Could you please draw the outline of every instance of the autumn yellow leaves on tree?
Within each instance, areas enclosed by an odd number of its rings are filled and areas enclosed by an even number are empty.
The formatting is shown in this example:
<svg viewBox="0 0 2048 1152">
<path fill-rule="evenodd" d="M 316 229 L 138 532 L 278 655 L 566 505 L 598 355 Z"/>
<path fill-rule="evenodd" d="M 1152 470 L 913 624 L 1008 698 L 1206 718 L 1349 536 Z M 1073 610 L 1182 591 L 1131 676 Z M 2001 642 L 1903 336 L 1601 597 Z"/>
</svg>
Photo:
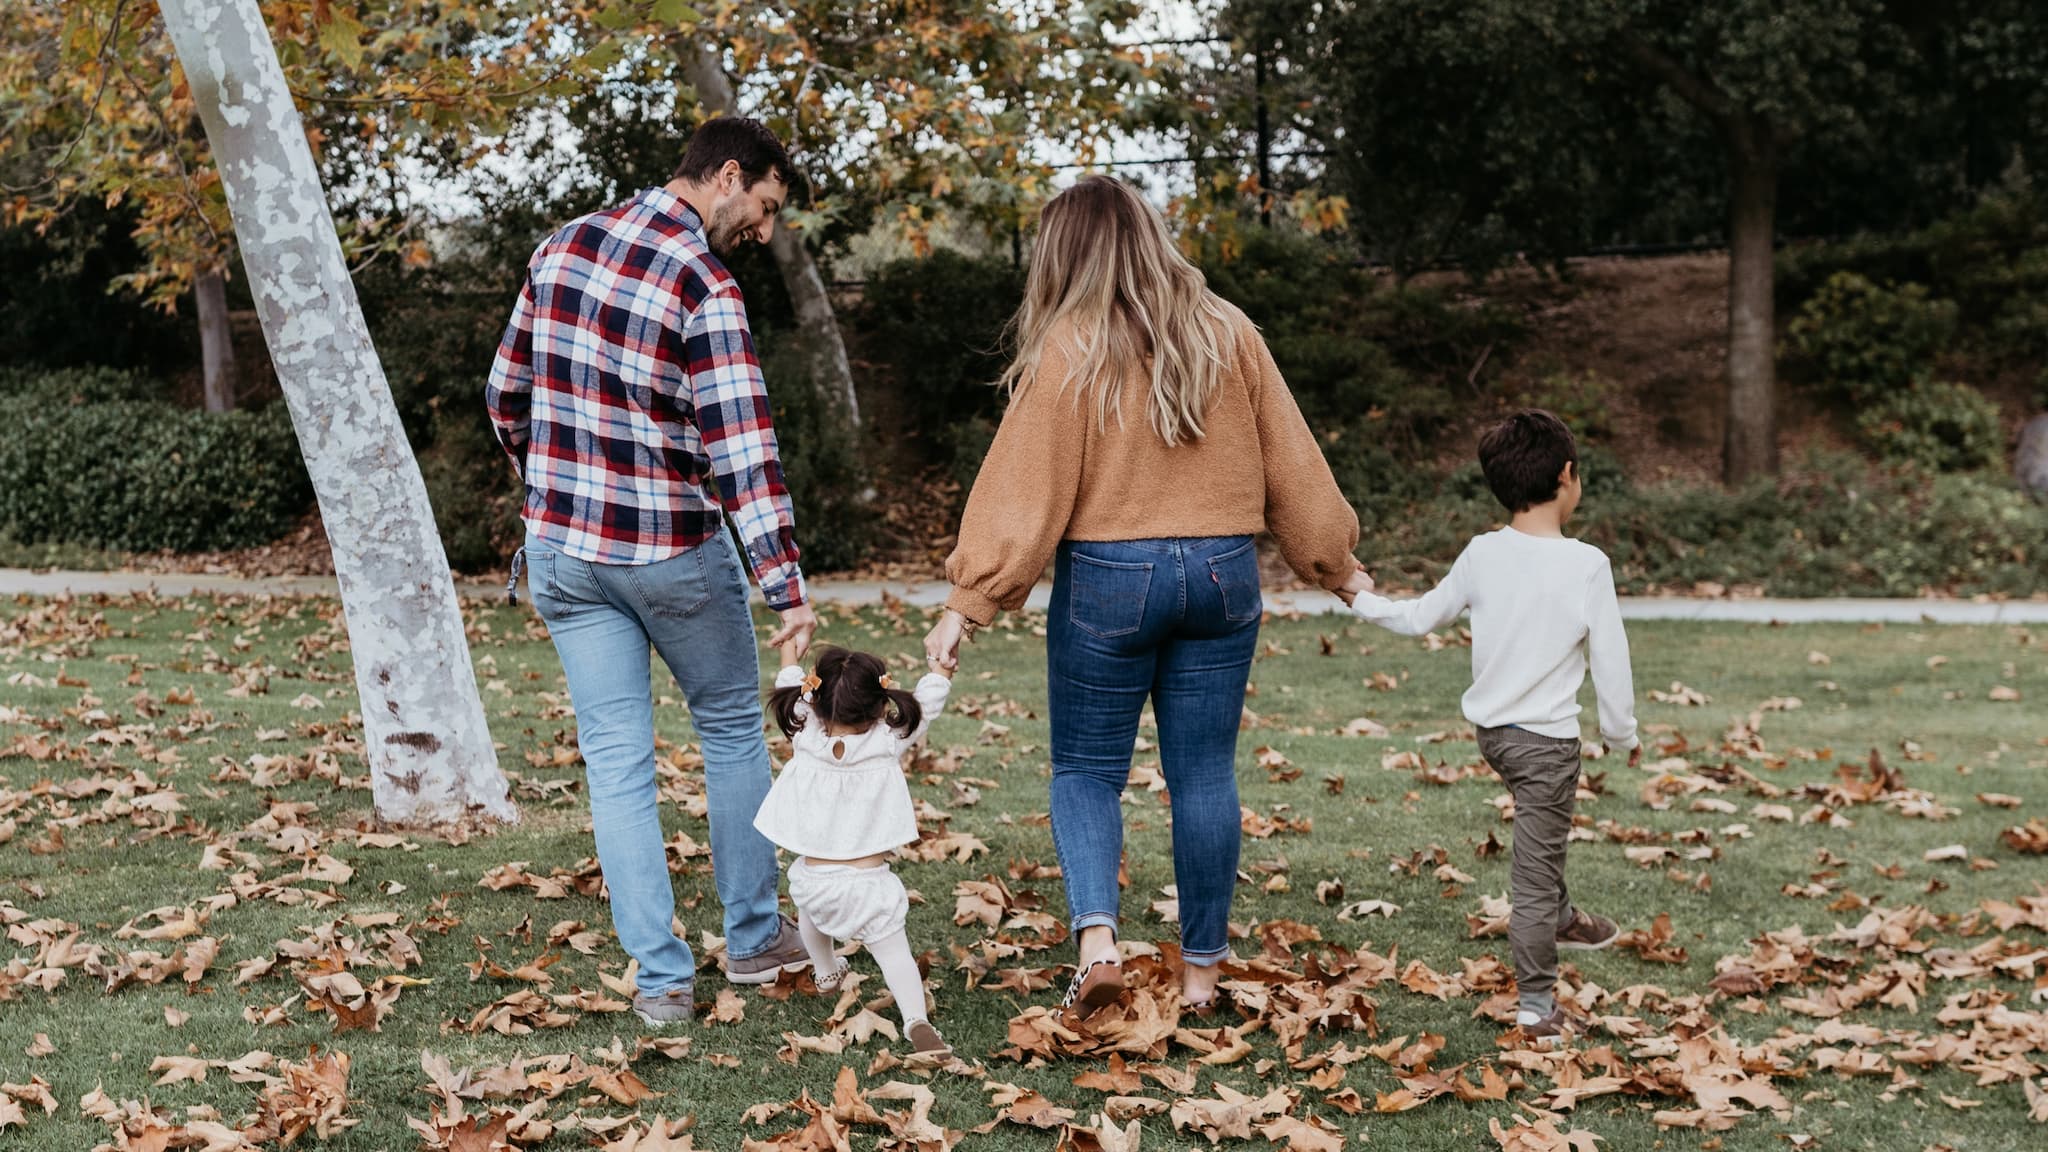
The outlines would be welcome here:
<svg viewBox="0 0 2048 1152">
<path fill-rule="evenodd" d="M 1168 96 L 1151 55 L 1112 45 L 1108 31 L 1136 16 L 1135 3 L 1107 0 L 1072 7 L 1033 0 L 929 0 L 911 4 L 730 2 L 691 5 L 678 0 L 471 0 L 266 0 L 261 8 L 320 164 L 351 260 L 386 251 L 417 262 L 433 257 L 420 221 L 436 188 L 456 185 L 513 130 L 551 117 L 561 97 L 605 82 L 638 90 L 677 116 L 678 144 L 699 106 L 677 63 L 678 48 L 712 46 L 736 80 L 741 111 L 764 118 L 788 140 L 817 188 L 791 215 L 800 226 L 861 211 L 920 245 L 933 225 L 956 211 L 1008 225 L 1045 194 L 1057 158 L 1084 151 Z M 83 197 L 131 207 L 148 264 L 118 285 L 170 307 L 202 272 L 236 272 L 232 226 L 191 97 L 154 4 L 136 0 L 14 0 L 0 29 L 0 99 L 12 112 L 0 125 L 0 198 L 7 226 L 40 226 Z"/>
</svg>

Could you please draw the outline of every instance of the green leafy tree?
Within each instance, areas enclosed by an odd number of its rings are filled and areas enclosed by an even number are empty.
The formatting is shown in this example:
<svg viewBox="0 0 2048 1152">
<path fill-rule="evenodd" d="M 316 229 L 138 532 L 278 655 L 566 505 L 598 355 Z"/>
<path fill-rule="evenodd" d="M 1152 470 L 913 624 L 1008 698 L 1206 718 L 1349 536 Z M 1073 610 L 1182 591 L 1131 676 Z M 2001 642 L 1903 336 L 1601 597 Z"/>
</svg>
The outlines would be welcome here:
<svg viewBox="0 0 2048 1152">
<path fill-rule="evenodd" d="M 1133 0 L 1055 4 L 1013 0 L 736 0 L 696 6 L 673 0 L 266 0 L 261 6 L 292 96 L 304 116 L 352 263 L 389 253 L 419 263 L 431 258 L 417 172 L 486 186 L 508 176 L 479 162 L 510 149 L 519 134 L 560 130 L 560 108 L 596 89 L 644 109 L 671 129 L 709 114 L 756 114 L 788 139 L 815 184 L 827 191 L 792 214 L 797 229 L 814 236 L 850 209 L 894 224 L 916 243 L 948 211 L 1011 224 L 1047 191 L 1053 155 L 1103 137 L 1160 92 L 1139 54 L 1113 47 L 1111 32 L 1138 12 Z M 233 266 L 234 238 L 189 91 L 154 7 L 135 0 L 13 0 L 0 30 L 0 170 L 7 224 L 43 226 L 82 196 L 135 204 L 146 264 L 121 283 L 168 308 L 191 292 L 203 317 L 226 314 L 219 281 Z M 813 355 L 813 372 L 855 415 L 849 374 L 822 276 L 808 247 L 794 234 L 775 243 L 776 262 Z"/>
<path fill-rule="evenodd" d="M 1235 35 L 1289 57 L 1296 83 L 1322 100 L 1296 99 L 1294 126 L 1324 145 L 1331 179 L 1348 194 L 1353 222 L 1368 249 L 1410 269 L 1448 255 L 1479 271 L 1512 254 L 1554 259 L 1605 241 L 1723 236 L 1731 253 L 1724 474 L 1735 483 L 1777 468 L 1773 246 L 1788 185 L 1801 226 L 1821 232 L 1922 223 L 2041 147 L 2048 15 L 2021 0 L 1966 0 L 1934 7 L 1889 0 L 1818 0 L 1791 6 L 1769 0 L 1403 0 L 1327 5 L 1301 0 L 1237 0 L 1226 15 Z"/>
</svg>

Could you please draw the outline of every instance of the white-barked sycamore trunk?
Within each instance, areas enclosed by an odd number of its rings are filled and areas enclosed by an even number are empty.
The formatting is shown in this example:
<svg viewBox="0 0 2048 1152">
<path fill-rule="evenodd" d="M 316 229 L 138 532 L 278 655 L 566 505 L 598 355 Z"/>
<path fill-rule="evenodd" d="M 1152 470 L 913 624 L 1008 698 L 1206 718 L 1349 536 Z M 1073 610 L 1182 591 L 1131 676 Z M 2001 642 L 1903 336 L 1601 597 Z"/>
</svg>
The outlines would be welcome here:
<svg viewBox="0 0 2048 1152">
<path fill-rule="evenodd" d="M 422 479 L 362 316 L 307 139 L 256 0 L 161 0 L 161 10 L 198 107 L 233 217 L 238 244 L 276 371 L 319 502 L 336 569 L 353 655 L 376 811 L 383 820 L 412 825 L 445 825 L 476 818 L 516 820 L 479 696 L 455 590 Z"/>
</svg>

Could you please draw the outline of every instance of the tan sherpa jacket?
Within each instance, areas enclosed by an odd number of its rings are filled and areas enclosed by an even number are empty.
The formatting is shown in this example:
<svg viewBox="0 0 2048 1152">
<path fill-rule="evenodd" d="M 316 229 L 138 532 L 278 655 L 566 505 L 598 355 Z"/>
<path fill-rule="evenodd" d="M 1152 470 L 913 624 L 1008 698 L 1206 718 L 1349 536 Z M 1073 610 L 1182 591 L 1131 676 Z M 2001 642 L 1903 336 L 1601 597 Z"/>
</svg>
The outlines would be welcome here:
<svg viewBox="0 0 2048 1152">
<path fill-rule="evenodd" d="M 1270 529 L 1287 563 L 1304 579 L 1327 590 L 1341 586 L 1353 569 L 1360 528 L 1255 325 L 1231 307 L 1233 350 L 1220 393 L 1204 420 L 1205 436 L 1168 448 L 1147 419 L 1148 388 L 1137 378 L 1122 388 L 1121 419 L 1098 429 L 1091 408 L 1065 380 L 1074 338 L 1054 335 L 1029 384 L 1014 396 L 973 488 L 946 572 L 954 587 L 947 605 L 984 626 L 1000 611 L 1020 609 L 1062 540 L 1102 541 L 1243 535 Z"/>
</svg>

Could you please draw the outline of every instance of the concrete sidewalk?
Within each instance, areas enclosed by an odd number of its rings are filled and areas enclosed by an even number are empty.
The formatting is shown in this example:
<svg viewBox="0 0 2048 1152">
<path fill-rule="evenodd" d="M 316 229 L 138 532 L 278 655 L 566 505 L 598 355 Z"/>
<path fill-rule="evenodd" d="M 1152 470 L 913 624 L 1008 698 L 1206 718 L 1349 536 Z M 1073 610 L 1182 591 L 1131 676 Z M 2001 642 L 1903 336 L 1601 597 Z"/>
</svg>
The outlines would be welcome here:
<svg viewBox="0 0 2048 1152">
<path fill-rule="evenodd" d="M 1622 597 L 1623 617 L 1632 620 L 1685 620 L 1769 623 L 1866 622 L 1964 624 L 2048 624 L 2048 600 L 2004 601 L 1833 598 L 1821 599 L 1721 599 Z M 149 591 L 173 598 L 198 594 L 232 595 L 335 596 L 338 588 L 333 577 L 247 578 L 204 574 L 38 571 L 0 567 L 0 596 L 123 596 Z M 876 603 L 888 595 L 916 606 L 934 606 L 944 601 L 948 586 L 939 582 L 893 583 L 826 579 L 810 584 L 815 600 L 834 603 Z M 1318 591 L 1267 590 L 1266 599 L 1269 610 L 1317 615 L 1340 611 L 1343 605 L 1332 595 Z M 457 587 L 464 596 L 502 596 L 502 584 L 462 581 Z M 1050 598 L 1050 585 L 1039 585 L 1030 599 L 1030 607 L 1043 608 Z"/>
</svg>

